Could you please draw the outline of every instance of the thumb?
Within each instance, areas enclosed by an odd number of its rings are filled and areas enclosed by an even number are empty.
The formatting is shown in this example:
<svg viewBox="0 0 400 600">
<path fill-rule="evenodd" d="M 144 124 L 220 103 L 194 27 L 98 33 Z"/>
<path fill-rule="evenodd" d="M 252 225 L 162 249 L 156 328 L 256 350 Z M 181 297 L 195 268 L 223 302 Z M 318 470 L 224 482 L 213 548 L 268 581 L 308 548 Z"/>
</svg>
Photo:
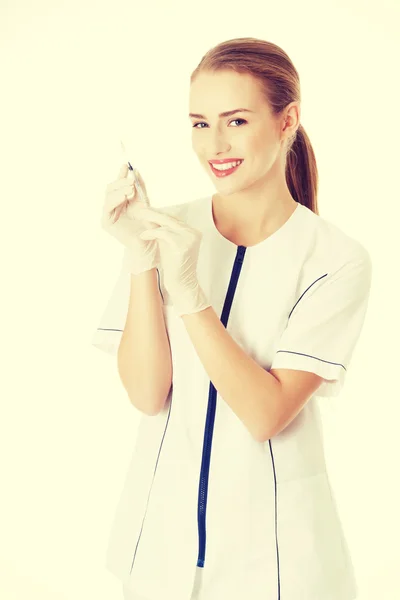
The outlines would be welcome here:
<svg viewBox="0 0 400 600">
<path fill-rule="evenodd" d="M 118 175 L 118 179 L 123 179 L 121 178 L 127 177 L 128 171 L 128 166 L 125 162 L 121 167 Z"/>
</svg>

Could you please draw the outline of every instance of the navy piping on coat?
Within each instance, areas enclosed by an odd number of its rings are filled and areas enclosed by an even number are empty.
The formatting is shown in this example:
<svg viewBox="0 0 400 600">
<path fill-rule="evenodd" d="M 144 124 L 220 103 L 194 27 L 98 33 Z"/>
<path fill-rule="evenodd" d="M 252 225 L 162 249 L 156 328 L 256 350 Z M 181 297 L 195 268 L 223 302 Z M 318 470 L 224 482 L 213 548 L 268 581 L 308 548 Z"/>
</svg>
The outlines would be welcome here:
<svg viewBox="0 0 400 600">
<path fill-rule="evenodd" d="M 161 441 L 153 474 L 152 482 L 150 488 L 148 495 L 145 512 L 142 521 L 141 529 L 139 535 L 136 545 L 130 571 L 131 574 L 136 555 L 138 546 L 140 540 L 147 511 L 150 496 L 154 481 L 157 467 L 161 450 L 165 436 L 168 425 L 171 412 L 172 400 L 172 395 L 171 398 L 168 415 L 163 435 Z"/>
<path fill-rule="evenodd" d="M 293 351 L 280 349 L 276 352 L 282 352 L 300 355 L 309 357 L 327 363 L 334 365 L 341 366 L 346 372 L 346 369 L 343 364 L 330 361 L 322 359 L 318 357 L 311 355 Z M 289 314 L 288 319 L 289 320 L 292 313 L 294 309 L 297 305 L 301 299 L 306 293 L 314 284 L 328 275 L 327 273 L 320 277 L 315 280 L 301 295 L 294 305 Z"/>
<path fill-rule="evenodd" d="M 205 559 L 206 533 L 206 510 L 208 486 L 209 471 L 213 431 L 216 408 L 216 403 L 217 391 L 210 380 L 209 396 L 203 447 L 203 452 L 199 486 L 198 517 L 199 541 L 199 549 L 197 567 L 204 567 Z M 239 277 L 243 263 L 246 251 L 246 247 L 242 246 L 238 246 L 235 260 L 230 281 L 221 316 L 221 323 L 226 327 Z M 277 534 L 277 489 L 275 467 L 271 440 L 268 439 L 271 456 L 274 478 L 275 516 L 275 539 L 277 559 L 278 600 L 280 599 L 280 575 L 279 552 Z"/>
<path fill-rule="evenodd" d="M 217 391 L 210 380 L 208 404 L 203 442 L 203 448 L 202 459 L 199 482 L 198 511 L 199 550 L 197 564 L 198 567 L 204 567 L 205 559 L 206 533 L 206 512 L 209 471 L 213 432 L 216 408 L 216 403 Z M 242 246 L 238 246 L 230 281 L 222 312 L 221 321 L 226 327 L 231 307 L 245 255 L 246 247 Z M 277 554 L 278 584 L 278 600 L 280 600 L 280 581 L 279 556 L 277 534 L 277 492 L 275 468 L 271 440 L 269 440 L 269 445 L 274 475 L 275 509 L 275 538 Z M 153 484 L 159 457 L 166 430 L 169 420 L 172 403 L 171 399 L 168 417 L 162 438 L 147 502 L 145 513 L 142 522 L 141 530 L 136 545 L 130 573 L 132 570 L 137 550 L 143 527 L 150 495 Z"/>
<path fill-rule="evenodd" d="M 167 420 L 165 426 L 161 441 L 153 474 L 153 476 L 148 495 L 147 500 L 146 506 L 139 535 L 137 540 L 133 557 L 130 570 L 131 575 L 135 560 L 140 539 L 142 534 L 144 523 L 147 512 L 150 497 L 154 481 L 161 450 L 165 436 L 169 421 L 171 412 L 172 404 L 172 397 L 171 395 L 170 403 Z M 160 277 L 158 269 L 157 270 L 159 291 L 162 298 L 164 304 L 164 297 L 160 285 Z"/>
<path fill-rule="evenodd" d="M 205 559 L 206 533 L 206 512 L 209 472 L 213 432 L 216 408 L 217 391 L 210 380 L 208 404 L 203 442 L 203 449 L 199 483 L 198 508 L 199 552 L 198 554 L 197 567 L 204 567 Z M 238 246 L 231 277 L 221 317 L 221 321 L 226 327 L 246 250 L 245 246 Z M 275 538 L 277 558 L 278 598 L 280 600 L 280 574 L 279 551 L 277 533 L 277 492 L 276 473 L 271 438 L 268 442 L 271 456 L 274 478 L 275 510 Z M 172 404 L 172 396 L 168 416 L 161 442 L 153 475 L 141 528 L 136 545 L 131 567 L 132 570 L 142 532 L 160 454 L 170 416 Z M 301 295 L 291 310 L 288 319 L 290 317 L 295 307 L 307 291 L 318 281 L 328 275 L 325 274 L 313 282 Z M 302 353 L 285 350 L 278 350 L 278 352 L 287 352 L 298 354 Z M 99 330 L 122 331 L 118 329 L 112 329 L 98 328 Z M 321 358 L 310 356 L 324 362 Z M 338 365 L 345 367 L 339 363 L 330 363 Z M 302 354 L 306 357 L 311 355 Z"/>
<path fill-rule="evenodd" d="M 199 550 L 197 563 L 197 567 L 204 567 L 205 557 L 206 535 L 206 511 L 210 462 L 216 407 L 216 403 L 217 391 L 210 380 L 209 390 L 208 403 L 204 435 L 202 459 L 200 474 L 198 501 L 198 520 L 199 542 Z M 238 246 L 229 284 L 220 320 L 226 328 L 239 277 L 244 259 L 246 247 L 242 246 Z"/>
<path fill-rule="evenodd" d="M 274 505 L 275 513 L 275 538 L 277 561 L 277 576 L 278 594 L 277 599 L 280 600 L 280 568 L 279 551 L 277 529 L 277 516 L 278 512 L 277 499 L 277 486 L 275 466 L 272 446 L 271 439 L 268 439 L 268 441 L 271 457 L 274 479 L 274 491 L 275 507 Z"/>
</svg>

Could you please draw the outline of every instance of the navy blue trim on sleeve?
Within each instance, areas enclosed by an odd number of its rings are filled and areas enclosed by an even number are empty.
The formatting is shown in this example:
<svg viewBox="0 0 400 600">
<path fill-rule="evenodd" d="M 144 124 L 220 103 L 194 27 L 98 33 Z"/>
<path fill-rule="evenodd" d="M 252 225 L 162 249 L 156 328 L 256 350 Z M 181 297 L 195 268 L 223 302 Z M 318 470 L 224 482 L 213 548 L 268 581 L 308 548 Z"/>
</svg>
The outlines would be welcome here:
<svg viewBox="0 0 400 600">
<path fill-rule="evenodd" d="M 334 365 L 340 366 L 345 370 L 347 369 L 341 363 L 337 363 L 330 361 L 325 360 L 314 356 L 298 352 L 291 351 L 287 350 L 278 350 L 277 353 L 280 352 L 284 352 L 289 353 L 296 354 L 313 358 L 322 362 L 328 363 Z"/>
</svg>

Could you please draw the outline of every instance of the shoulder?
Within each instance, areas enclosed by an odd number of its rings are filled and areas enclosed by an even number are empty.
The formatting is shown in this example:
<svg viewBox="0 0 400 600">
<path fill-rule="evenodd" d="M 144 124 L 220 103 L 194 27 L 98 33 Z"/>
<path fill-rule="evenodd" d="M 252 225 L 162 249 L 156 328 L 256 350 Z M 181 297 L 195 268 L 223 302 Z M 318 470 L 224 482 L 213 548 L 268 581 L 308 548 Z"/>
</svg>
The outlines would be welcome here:
<svg viewBox="0 0 400 600">
<path fill-rule="evenodd" d="M 319 291 L 317 296 L 322 298 L 327 290 L 345 295 L 351 294 L 358 298 L 360 294 L 367 293 L 371 286 L 372 276 L 372 263 L 370 254 L 364 244 L 328 219 L 314 213 L 302 204 L 301 218 L 297 222 L 296 239 L 291 246 L 290 259 L 294 277 L 297 300 L 295 306 L 297 306 L 300 298 L 309 297 Z M 335 283 L 334 289 L 330 286 Z"/>
<path fill-rule="evenodd" d="M 371 257 L 369 252 L 363 243 L 327 218 L 318 215 L 306 207 L 302 205 L 307 234 L 312 245 L 313 250 L 312 254 L 316 260 L 320 260 L 324 264 L 331 268 L 342 266 L 348 263 L 361 262 L 371 266 Z"/>
</svg>

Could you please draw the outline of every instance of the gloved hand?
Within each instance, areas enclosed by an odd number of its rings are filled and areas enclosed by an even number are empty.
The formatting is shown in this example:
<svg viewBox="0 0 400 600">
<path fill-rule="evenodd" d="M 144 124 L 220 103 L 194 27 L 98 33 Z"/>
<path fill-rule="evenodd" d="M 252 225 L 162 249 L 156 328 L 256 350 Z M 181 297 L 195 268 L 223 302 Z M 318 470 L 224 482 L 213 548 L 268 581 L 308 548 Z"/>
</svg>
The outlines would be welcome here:
<svg viewBox="0 0 400 600">
<path fill-rule="evenodd" d="M 138 236 L 144 231 L 158 226 L 145 220 L 140 216 L 143 208 L 149 207 L 145 185 L 140 173 L 136 170 L 139 179 L 146 196 L 147 204 L 138 199 L 138 193 L 135 186 L 132 172 L 128 169 L 128 165 L 124 164 L 120 170 L 118 178 L 107 185 L 101 220 L 101 227 L 127 248 L 131 274 L 138 274 L 158 266 L 160 257 L 158 245 L 155 240 L 145 241 Z M 133 198 L 125 199 L 133 193 Z"/>
<path fill-rule="evenodd" d="M 167 214 L 162 214 L 150 208 L 143 208 L 140 216 L 151 222 L 158 224 L 159 228 L 150 228 L 138 236 L 143 240 L 158 240 L 164 279 L 164 284 L 172 300 L 177 316 L 199 312 L 211 306 L 198 282 L 197 275 L 197 264 L 202 235 L 200 231 L 190 227 L 184 222 Z"/>
</svg>

